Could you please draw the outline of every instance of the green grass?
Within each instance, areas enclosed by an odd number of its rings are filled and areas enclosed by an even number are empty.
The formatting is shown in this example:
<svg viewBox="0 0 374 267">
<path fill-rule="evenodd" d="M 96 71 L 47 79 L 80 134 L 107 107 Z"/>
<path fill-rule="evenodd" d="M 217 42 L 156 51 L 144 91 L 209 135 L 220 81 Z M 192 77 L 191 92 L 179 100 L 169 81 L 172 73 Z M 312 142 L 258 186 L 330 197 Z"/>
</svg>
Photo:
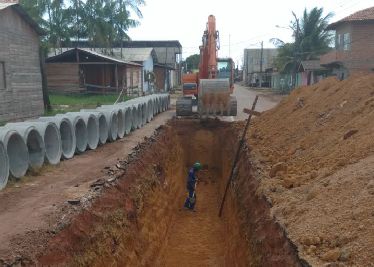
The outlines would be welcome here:
<svg viewBox="0 0 374 267">
<path fill-rule="evenodd" d="M 75 95 L 49 94 L 49 97 L 52 108 L 53 109 L 49 111 L 45 111 L 45 116 L 50 116 L 58 114 L 69 112 L 79 111 L 81 109 L 86 109 L 95 108 L 101 105 L 108 104 L 113 104 L 117 99 L 118 95 L 111 94 L 109 95 L 97 95 L 85 94 Z M 121 100 L 126 100 L 129 98 L 124 96 Z"/>
</svg>

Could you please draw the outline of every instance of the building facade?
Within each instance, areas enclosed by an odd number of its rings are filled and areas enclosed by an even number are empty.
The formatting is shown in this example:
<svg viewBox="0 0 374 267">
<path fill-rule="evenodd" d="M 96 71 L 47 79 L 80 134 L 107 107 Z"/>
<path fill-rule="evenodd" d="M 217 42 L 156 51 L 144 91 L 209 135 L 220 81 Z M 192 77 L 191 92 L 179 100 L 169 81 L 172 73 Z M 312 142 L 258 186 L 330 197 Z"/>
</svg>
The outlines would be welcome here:
<svg viewBox="0 0 374 267">
<path fill-rule="evenodd" d="M 18 4 L 12 3 L 0 3 L 0 100 L 0 121 L 2 122 L 40 116 L 44 111 L 41 69 L 40 65 L 39 48 L 39 37 L 43 32 L 24 10 Z"/>
<path fill-rule="evenodd" d="M 271 74 L 268 70 L 273 68 L 275 59 L 278 53 L 277 49 L 269 48 L 262 49 L 245 49 L 244 52 L 243 75 L 243 79 L 246 85 L 257 87 L 271 87 Z"/>
<path fill-rule="evenodd" d="M 357 12 L 336 22 L 329 25 L 327 29 L 335 31 L 335 49 L 321 57 L 320 63 L 331 70 L 339 79 L 343 79 L 353 73 L 372 72 L 374 69 L 374 6 Z"/>
</svg>

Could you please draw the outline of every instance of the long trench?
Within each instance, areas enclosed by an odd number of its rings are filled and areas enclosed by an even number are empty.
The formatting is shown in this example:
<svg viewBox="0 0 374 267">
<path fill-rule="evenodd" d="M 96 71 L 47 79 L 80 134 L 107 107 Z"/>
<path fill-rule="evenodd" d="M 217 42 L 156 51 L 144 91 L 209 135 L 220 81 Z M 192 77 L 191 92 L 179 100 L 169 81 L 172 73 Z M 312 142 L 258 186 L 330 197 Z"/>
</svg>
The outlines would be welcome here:
<svg viewBox="0 0 374 267">
<path fill-rule="evenodd" d="M 124 173 L 113 187 L 109 188 L 93 203 L 91 207 L 80 214 L 64 229 L 51 240 L 44 254 L 39 257 L 37 264 L 42 265 L 97 266 L 304 266 L 299 260 L 294 246 L 288 240 L 283 229 L 271 219 L 269 212 L 270 206 L 263 197 L 255 195 L 259 183 L 253 176 L 247 150 L 243 151 L 238 170 L 227 199 L 222 218 L 218 218 L 218 210 L 224 186 L 230 170 L 238 138 L 238 130 L 230 124 L 214 120 L 201 121 L 189 120 L 174 120 L 165 127 L 145 146 L 140 154 L 128 164 Z M 188 170 L 196 160 L 203 164 L 203 168 L 198 174 L 196 213 L 185 209 L 183 204 L 187 195 L 186 188 L 186 178 Z"/>
</svg>

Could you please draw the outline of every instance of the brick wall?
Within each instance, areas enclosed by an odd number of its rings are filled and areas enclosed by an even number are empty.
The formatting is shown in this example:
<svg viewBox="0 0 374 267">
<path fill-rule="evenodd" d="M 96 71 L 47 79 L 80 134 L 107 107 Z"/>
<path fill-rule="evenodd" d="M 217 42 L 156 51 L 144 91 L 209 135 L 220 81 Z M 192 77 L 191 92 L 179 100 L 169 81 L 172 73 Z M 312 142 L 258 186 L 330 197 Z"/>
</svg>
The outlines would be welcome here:
<svg viewBox="0 0 374 267">
<path fill-rule="evenodd" d="M 350 33 L 351 42 L 350 43 L 350 50 L 345 51 L 344 49 L 337 49 L 321 57 L 321 64 L 327 64 L 335 61 L 339 61 L 343 63 L 344 67 L 348 69 L 349 73 L 360 72 L 366 72 L 374 70 L 374 22 L 366 22 L 364 23 L 359 23 L 347 24 L 339 26 L 336 30 L 336 34 Z"/>
<path fill-rule="evenodd" d="M 38 116 L 42 114 L 44 109 L 43 104 L 41 75 L 39 57 L 39 37 L 35 31 L 10 7 L 0 10 L 0 61 L 5 64 L 6 89 L 0 89 L 0 121 L 5 121 L 16 120 Z"/>
</svg>

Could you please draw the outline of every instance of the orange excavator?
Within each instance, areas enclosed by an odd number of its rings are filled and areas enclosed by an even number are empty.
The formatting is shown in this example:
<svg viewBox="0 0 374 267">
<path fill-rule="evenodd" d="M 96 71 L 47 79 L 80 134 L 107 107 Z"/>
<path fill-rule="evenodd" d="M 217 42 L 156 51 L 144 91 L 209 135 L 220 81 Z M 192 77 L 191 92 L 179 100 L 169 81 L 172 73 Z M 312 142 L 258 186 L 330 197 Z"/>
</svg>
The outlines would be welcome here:
<svg viewBox="0 0 374 267">
<path fill-rule="evenodd" d="M 217 52 L 219 49 L 219 33 L 216 29 L 216 20 L 214 16 L 210 14 L 202 39 L 202 44 L 200 47 L 200 52 L 199 73 L 185 74 L 182 77 L 183 91 L 183 97 L 178 99 L 176 105 L 176 110 L 177 116 L 188 116 L 193 114 L 193 104 L 197 99 L 197 112 L 201 115 L 211 115 L 236 116 L 237 112 L 237 101 L 235 96 L 231 96 L 234 88 L 234 64 L 232 58 L 217 58 Z"/>
</svg>

